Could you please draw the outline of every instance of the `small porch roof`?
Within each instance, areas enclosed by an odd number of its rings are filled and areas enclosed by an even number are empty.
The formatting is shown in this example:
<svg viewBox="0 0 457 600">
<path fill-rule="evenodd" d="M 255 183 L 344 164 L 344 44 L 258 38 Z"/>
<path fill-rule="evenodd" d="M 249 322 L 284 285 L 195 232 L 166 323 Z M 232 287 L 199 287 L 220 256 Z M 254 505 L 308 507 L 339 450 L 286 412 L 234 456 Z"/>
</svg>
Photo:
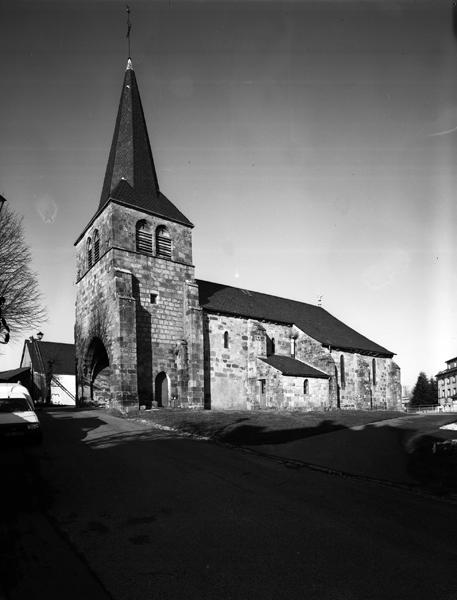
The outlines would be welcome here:
<svg viewBox="0 0 457 600">
<path fill-rule="evenodd" d="M 264 358 L 260 358 L 263 362 L 280 371 L 283 375 L 290 376 L 312 378 L 329 379 L 329 375 L 326 373 L 290 356 L 280 355 L 275 354 Z"/>
</svg>

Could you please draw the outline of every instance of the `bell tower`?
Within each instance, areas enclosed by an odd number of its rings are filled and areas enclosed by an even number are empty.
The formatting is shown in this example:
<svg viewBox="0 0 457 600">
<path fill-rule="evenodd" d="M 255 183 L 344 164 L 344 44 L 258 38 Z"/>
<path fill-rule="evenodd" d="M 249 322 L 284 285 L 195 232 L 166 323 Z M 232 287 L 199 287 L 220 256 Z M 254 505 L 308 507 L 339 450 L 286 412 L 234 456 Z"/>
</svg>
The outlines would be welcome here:
<svg viewBox="0 0 457 600">
<path fill-rule="evenodd" d="M 117 117 L 100 200 L 97 210 L 75 243 L 77 256 L 75 338 L 79 403 L 90 402 L 107 405 L 126 411 L 139 406 L 157 406 L 196 407 L 203 406 L 203 348 L 202 321 L 192 261 L 192 223 L 160 191 L 138 87 L 130 58 L 125 73 Z"/>
</svg>

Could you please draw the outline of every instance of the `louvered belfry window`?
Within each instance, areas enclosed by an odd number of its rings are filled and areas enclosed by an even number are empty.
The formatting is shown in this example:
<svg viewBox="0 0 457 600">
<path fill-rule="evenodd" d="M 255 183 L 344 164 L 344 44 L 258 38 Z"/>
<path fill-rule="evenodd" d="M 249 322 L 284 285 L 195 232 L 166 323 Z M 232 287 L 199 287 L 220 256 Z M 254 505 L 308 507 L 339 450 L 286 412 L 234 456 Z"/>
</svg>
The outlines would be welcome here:
<svg viewBox="0 0 457 600">
<path fill-rule="evenodd" d="M 87 240 L 87 262 L 89 270 L 91 268 L 93 263 L 92 250 L 92 239 L 89 237 Z"/>
<path fill-rule="evenodd" d="M 152 232 L 150 231 L 150 227 L 146 220 L 142 220 L 137 223 L 136 228 L 136 250 L 142 253 L 152 255 Z"/>
<path fill-rule="evenodd" d="M 94 230 L 94 262 L 98 261 L 100 257 L 100 243 L 99 234 L 98 230 Z"/>
<path fill-rule="evenodd" d="M 162 257 L 171 258 L 172 250 L 172 241 L 168 229 L 164 226 L 159 226 L 156 231 L 156 251 L 157 255 Z"/>
</svg>

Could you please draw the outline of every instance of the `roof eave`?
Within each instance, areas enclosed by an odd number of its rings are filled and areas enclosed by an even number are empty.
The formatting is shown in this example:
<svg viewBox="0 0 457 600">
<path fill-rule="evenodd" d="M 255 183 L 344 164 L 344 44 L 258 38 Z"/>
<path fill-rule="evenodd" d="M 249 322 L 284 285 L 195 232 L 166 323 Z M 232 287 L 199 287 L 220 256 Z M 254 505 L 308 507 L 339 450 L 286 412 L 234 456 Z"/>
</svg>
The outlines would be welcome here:
<svg viewBox="0 0 457 600">
<path fill-rule="evenodd" d="M 256 357 L 261 360 L 270 367 L 280 372 L 283 376 L 296 377 L 307 378 L 326 379 L 330 379 L 330 375 L 316 368 L 317 367 L 312 367 L 303 361 L 301 361 L 298 359 L 292 359 L 295 361 L 303 364 L 308 367 L 312 368 L 316 373 L 301 373 L 287 372 L 280 367 L 270 363 L 268 360 L 268 357 L 260 357 Z M 292 358 L 291 356 L 286 358 Z"/>
<path fill-rule="evenodd" d="M 371 350 L 341 345 L 334 345 L 330 343 L 326 342 L 321 344 L 330 350 L 343 351 L 360 354 L 368 356 L 383 358 L 393 358 L 396 354 L 386 349 L 385 350 Z"/>
<path fill-rule="evenodd" d="M 209 313 L 222 315 L 229 316 L 237 318 L 252 319 L 260 322 L 291 326 L 295 324 L 290 321 L 283 321 L 261 317 L 249 315 L 234 311 L 218 309 L 214 309 L 210 307 L 202 306 L 202 310 Z"/>
<path fill-rule="evenodd" d="M 194 224 L 189 221 L 187 223 L 181 220 L 177 219 L 167 216 L 163 215 L 156 211 L 151 211 L 144 208 L 136 207 L 133 205 L 115 198 L 109 197 L 107 201 L 97 211 L 86 226 L 74 243 L 75 247 L 84 236 L 87 231 L 93 224 L 96 219 L 103 211 L 107 207 L 110 202 L 129 208 L 143 212 L 147 214 L 153 215 L 182 225 L 190 228 L 194 228 Z"/>
</svg>

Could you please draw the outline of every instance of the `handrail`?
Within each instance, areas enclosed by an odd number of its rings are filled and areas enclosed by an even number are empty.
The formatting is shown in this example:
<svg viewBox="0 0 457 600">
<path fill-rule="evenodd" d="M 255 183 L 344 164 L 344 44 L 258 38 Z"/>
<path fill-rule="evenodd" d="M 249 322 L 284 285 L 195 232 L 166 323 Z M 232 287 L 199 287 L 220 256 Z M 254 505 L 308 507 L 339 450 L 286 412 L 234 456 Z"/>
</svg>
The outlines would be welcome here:
<svg viewBox="0 0 457 600">
<path fill-rule="evenodd" d="M 44 378 L 44 390 L 45 394 L 44 399 L 42 395 L 42 400 L 46 403 L 47 393 L 47 389 L 46 372 L 44 367 L 44 363 L 38 341 L 32 336 L 32 343 L 38 359 L 39 364 L 41 368 L 41 377 L 40 377 L 42 384 Z"/>
<path fill-rule="evenodd" d="M 76 399 L 74 395 L 53 375 L 51 377 L 51 381 L 55 383 L 59 387 L 74 401 L 76 402 Z"/>
</svg>

